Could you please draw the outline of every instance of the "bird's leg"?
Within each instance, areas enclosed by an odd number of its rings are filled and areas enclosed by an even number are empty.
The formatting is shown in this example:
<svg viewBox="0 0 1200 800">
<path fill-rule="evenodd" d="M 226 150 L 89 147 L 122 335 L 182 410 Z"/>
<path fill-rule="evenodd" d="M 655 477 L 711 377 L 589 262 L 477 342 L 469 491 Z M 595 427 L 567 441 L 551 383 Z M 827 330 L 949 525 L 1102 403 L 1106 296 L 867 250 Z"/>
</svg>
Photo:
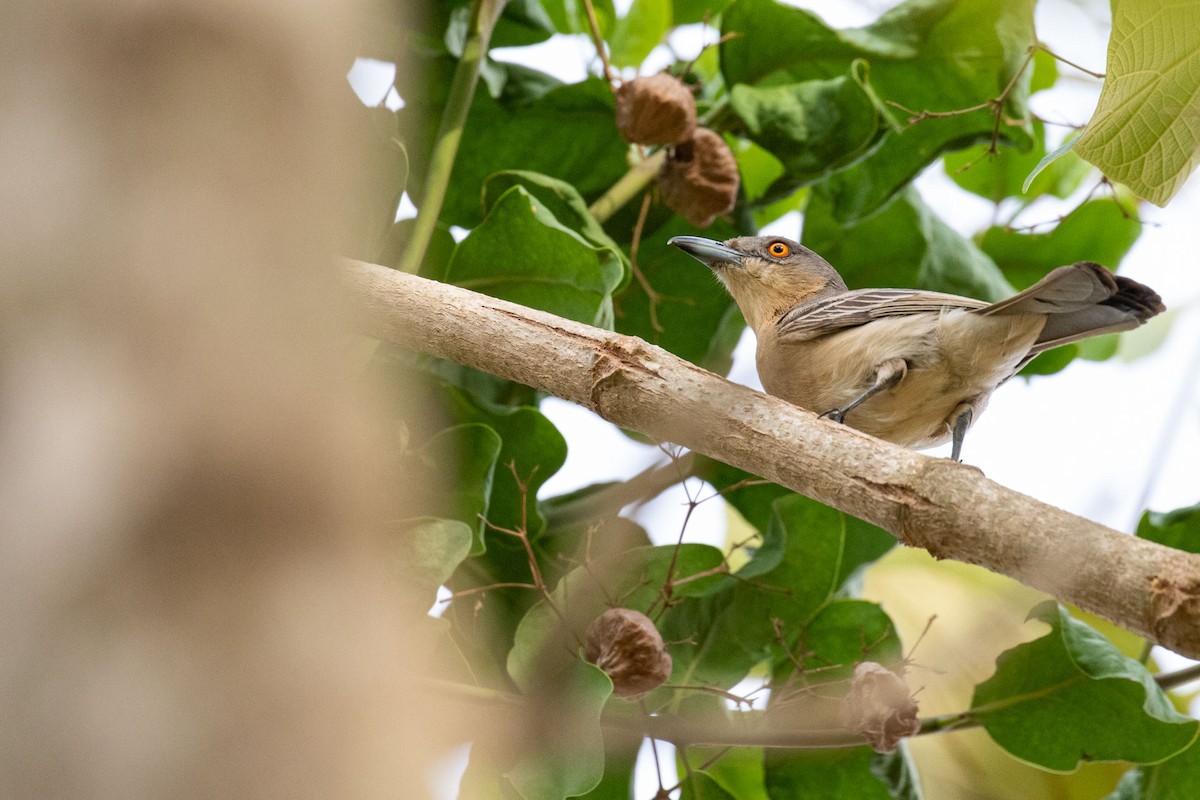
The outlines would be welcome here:
<svg viewBox="0 0 1200 800">
<path fill-rule="evenodd" d="M 883 362 L 876 367 L 873 385 L 856 397 L 843 407 L 832 409 L 819 416 L 823 418 L 828 418 L 840 423 L 844 421 L 846 414 L 879 392 L 892 388 L 899 384 L 907 372 L 907 364 L 903 358 L 894 358 Z"/>
<path fill-rule="evenodd" d="M 951 460 L 960 461 L 961 450 L 965 434 L 972 421 L 974 412 L 972 406 L 966 403 L 961 403 L 951 415 L 952 437 L 952 449 Z"/>
</svg>

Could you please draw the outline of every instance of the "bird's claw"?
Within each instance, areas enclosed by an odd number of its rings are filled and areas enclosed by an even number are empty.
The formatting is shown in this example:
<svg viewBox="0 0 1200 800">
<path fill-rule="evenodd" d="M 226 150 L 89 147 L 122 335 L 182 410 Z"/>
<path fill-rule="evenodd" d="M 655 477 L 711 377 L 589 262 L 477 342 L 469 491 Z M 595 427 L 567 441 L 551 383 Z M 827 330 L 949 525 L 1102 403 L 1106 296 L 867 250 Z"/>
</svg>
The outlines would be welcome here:
<svg viewBox="0 0 1200 800">
<path fill-rule="evenodd" d="M 843 423 L 845 414 L 840 408 L 833 408 L 819 415 L 819 418 L 826 418 L 838 423 Z"/>
</svg>

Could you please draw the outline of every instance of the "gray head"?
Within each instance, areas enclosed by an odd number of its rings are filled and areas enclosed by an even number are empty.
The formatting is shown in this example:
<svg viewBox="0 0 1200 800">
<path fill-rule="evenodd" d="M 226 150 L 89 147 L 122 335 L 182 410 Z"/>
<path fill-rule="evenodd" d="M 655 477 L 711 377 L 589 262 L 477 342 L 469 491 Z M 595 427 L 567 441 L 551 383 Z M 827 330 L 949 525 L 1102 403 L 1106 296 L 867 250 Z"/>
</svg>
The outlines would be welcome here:
<svg viewBox="0 0 1200 800">
<path fill-rule="evenodd" d="M 847 291 L 844 281 L 834 268 L 818 254 L 794 241 L 780 237 L 739 237 L 723 242 L 693 236 L 676 236 L 667 241 L 710 267 L 731 293 L 751 326 L 757 329 L 763 324 L 772 323 L 784 312 L 804 301 Z"/>
</svg>

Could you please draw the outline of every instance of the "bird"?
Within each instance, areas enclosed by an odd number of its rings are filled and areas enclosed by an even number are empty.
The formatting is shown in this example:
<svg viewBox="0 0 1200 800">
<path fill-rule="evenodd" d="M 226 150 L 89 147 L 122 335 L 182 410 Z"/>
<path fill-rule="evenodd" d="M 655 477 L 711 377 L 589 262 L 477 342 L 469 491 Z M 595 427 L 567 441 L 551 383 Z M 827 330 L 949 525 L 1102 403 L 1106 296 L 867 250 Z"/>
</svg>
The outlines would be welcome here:
<svg viewBox="0 0 1200 800">
<path fill-rule="evenodd" d="M 733 298 L 757 338 L 756 367 L 766 393 L 892 443 L 919 450 L 952 442 L 951 459 L 959 462 L 966 432 L 984 410 L 993 391 L 1044 351 L 1093 336 L 1132 329 L 1165 310 L 1160 296 L 1144 285 L 1087 261 L 1059 267 L 1025 290 L 996 303 L 920 289 L 884 288 L 850 290 L 836 269 L 815 252 L 785 237 L 738 237 L 721 242 L 696 236 L 674 236 L 667 242 L 711 268 Z"/>
</svg>

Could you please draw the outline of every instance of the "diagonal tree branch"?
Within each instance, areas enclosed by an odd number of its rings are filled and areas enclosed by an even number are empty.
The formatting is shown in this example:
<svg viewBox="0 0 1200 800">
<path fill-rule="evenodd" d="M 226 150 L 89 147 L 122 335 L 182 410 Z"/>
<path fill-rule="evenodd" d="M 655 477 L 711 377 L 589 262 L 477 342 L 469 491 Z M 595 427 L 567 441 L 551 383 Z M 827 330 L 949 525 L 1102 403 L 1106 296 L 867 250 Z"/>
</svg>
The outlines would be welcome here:
<svg viewBox="0 0 1200 800">
<path fill-rule="evenodd" d="M 361 262 L 349 262 L 346 276 L 364 308 L 367 334 L 511 379 L 585 406 L 615 424 L 687 447 L 761 476 L 886 529 L 906 545 L 924 548 L 936 557 L 977 564 L 1075 604 L 1184 655 L 1200 658 L 1200 557 L 1126 535 L 998 485 L 971 467 L 896 447 L 715 375 L 639 339 L 609 332 L 455 287 Z"/>
</svg>

